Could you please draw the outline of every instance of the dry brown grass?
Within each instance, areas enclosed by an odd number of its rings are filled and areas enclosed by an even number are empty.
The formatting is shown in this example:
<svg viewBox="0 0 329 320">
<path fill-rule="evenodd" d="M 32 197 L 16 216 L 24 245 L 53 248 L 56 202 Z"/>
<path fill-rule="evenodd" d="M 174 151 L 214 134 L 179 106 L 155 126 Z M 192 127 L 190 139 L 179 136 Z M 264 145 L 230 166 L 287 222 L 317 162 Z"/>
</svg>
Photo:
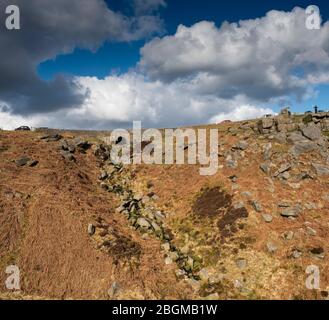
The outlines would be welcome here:
<svg viewBox="0 0 329 320">
<path fill-rule="evenodd" d="M 34 133 L 0 132 L 1 145 L 10 146 L 0 154 L 0 266 L 2 271 L 10 263 L 18 265 L 22 276 L 21 282 L 22 290 L 21 295 L 29 297 L 35 296 L 57 299 L 108 299 L 107 291 L 114 281 L 120 284 L 122 297 L 153 298 L 180 298 L 184 291 L 176 290 L 180 286 L 177 282 L 172 268 L 164 265 L 159 241 L 153 240 L 143 240 L 140 235 L 129 228 L 125 219 L 114 210 L 119 204 L 118 200 L 102 190 L 98 184 L 99 167 L 91 151 L 85 155 L 77 154 L 77 163 L 66 162 L 59 154 L 56 142 L 48 143 L 39 139 L 40 134 Z M 102 217 L 124 237 L 133 238 L 140 248 L 140 262 L 137 269 L 131 270 L 129 265 L 115 265 L 113 256 L 104 253 L 95 248 L 87 233 L 87 226 L 98 217 Z M 24 154 L 40 162 L 37 167 L 17 167 L 12 161 Z M 0 272 L 0 292 L 7 294 L 4 284 L 7 274 Z M 185 289 L 185 294 L 188 298 L 189 294 Z M 133 292 L 125 293 L 133 288 Z"/>
</svg>

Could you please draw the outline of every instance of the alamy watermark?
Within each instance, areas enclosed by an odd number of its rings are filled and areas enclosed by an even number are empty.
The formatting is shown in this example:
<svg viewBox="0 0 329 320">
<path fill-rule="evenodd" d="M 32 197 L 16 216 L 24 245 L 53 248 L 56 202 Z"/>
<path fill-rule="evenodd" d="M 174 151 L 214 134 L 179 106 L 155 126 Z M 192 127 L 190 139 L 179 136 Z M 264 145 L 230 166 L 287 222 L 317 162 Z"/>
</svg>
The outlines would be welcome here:
<svg viewBox="0 0 329 320">
<path fill-rule="evenodd" d="M 21 26 L 20 25 L 20 10 L 18 6 L 16 5 L 10 5 L 6 7 L 5 12 L 6 16 L 5 25 L 8 30 L 20 30 Z"/>
<path fill-rule="evenodd" d="M 20 25 L 20 8 L 16 5 L 10 5 L 6 7 L 5 12 L 6 16 L 5 25 L 8 30 L 20 30 L 21 26 Z M 311 5 L 306 8 L 306 13 L 307 17 L 306 18 L 305 25 L 308 30 L 319 30 L 321 27 L 321 19 L 320 10 L 318 6 L 314 5 Z"/>
<path fill-rule="evenodd" d="M 21 289 L 20 286 L 20 271 L 18 266 L 14 265 L 10 265 L 5 269 L 6 274 L 9 274 L 5 282 L 5 287 L 6 285 L 7 290 L 14 291 L 18 291 Z"/>
<path fill-rule="evenodd" d="M 321 26 L 321 19 L 320 10 L 318 6 L 314 5 L 311 5 L 306 8 L 306 13 L 307 17 L 306 20 L 305 25 L 308 30 L 320 30 Z"/>
<path fill-rule="evenodd" d="M 141 121 L 134 121 L 132 133 L 127 130 L 119 129 L 112 131 L 110 137 L 105 139 L 105 142 L 112 145 L 111 152 L 111 161 L 116 164 L 122 164 L 126 165 L 133 164 L 163 164 L 170 165 L 174 164 L 181 165 L 185 164 L 194 165 L 198 164 L 204 167 L 200 167 L 200 175 L 207 176 L 213 175 L 217 173 L 219 166 L 218 154 L 219 150 L 219 134 L 218 129 L 163 129 L 165 130 L 152 129 L 142 130 Z"/>
<path fill-rule="evenodd" d="M 21 290 L 20 281 L 20 270 L 18 266 L 14 265 L 10 265 L 5 269 L 5 273 L 9 275 L 5 281 L 5 285 L 7 289 L 8 290 L 13 291 L 17 291 Z M 306 288 L 310 290 L 320 290 L 320 270 L 318 266 L 314 265 L 311 265 L 306 268 L 306 273 L 307 277 L 305 283 Z"/>
<path fill-rule="evenodd" d="M 307 266 L 306 273 L 308 276 L 305 283 L 307 289 L 312 290 L 320 290 L 320 271 L 319 267 L 314 265 Z"/>
</svg>

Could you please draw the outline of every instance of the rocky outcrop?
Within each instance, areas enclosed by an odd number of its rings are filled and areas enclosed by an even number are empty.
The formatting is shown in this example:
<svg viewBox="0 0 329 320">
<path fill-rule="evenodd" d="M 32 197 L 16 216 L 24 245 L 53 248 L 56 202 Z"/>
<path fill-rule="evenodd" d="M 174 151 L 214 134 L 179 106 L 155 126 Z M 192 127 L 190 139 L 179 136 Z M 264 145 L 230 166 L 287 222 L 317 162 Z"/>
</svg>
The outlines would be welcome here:
<svg viewBox="0 0 329 320">
<path fill-rule="evenodd" d="M 255 131 L 261 134 L 265 134 L 286 133 L 292 132 L 300 130 L 307 139 L 314 141 L 321 139 L 321 132 L 329 132 L 329 113 L 311 114 L 304 117 L 298 116 L 294 116 L 290 114 L 285 113 L 281 113 L 279 116 L 266 118 L 259 120 L 254 128 Z"/>
<path fill-rule="evenodd" d="M 316 152 L 321 155 L 325 161 L 329 161 L 329 155 L 328 151 L 329 145 L 329 113 L 309 114 L 305 116 L 293 115 L 282 111 L 280 115 L 268 117 L 258 120 L 257 125 L 253 127 L 254 131 L 258 134 L 266 136 L 273 141 L 283 144 L 289 143 L 290 147 L 289 153 L 294 159 L 298 159 L 301 155 L 312 152 Z M 264 151 L 264 160 L 268 161 L 272 154 L 271 148 Z M 267 174 L 269 173 L 269 167 L 268 163 L 263 163 L 261 166 L 262 171 Z M 283 173 L 277 173 L 278 176 Z"/>
</svg>

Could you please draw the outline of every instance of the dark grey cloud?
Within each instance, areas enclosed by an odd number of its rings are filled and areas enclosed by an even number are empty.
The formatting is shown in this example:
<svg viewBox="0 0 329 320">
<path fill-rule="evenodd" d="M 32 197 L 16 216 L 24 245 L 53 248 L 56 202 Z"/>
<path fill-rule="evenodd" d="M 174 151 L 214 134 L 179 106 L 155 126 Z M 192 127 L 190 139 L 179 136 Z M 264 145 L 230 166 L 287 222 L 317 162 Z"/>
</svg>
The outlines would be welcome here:
<svg viewBox="0 0 329 320">
<path fill-rule="evenodd" d="M 13 114 L 29 114 L 55 111 L 61 109 L 79 106 L 83 101 L 85 96 L 72 79 L 60 75 L 51 81 L 44 81 L 37 76 L 36 68 L 41 62 L 55 57 L 60 54 L 70 53 L 77 47 L 95 50 L 106 40 L 113 41 L 134 41 L 159 31 L 162 27 L 162 22 L 159 17 L 146 14 L 129 17 L 117 12 L 112 11 L 106 4 L 104 0 L 54 0 L 49 1 L 39 0 L 1 0 L 0 7 L 0 101 L 9 105 Z M 21 14 L 21 30 L 6 30 L 5 25 L 5 7 L 14 4 L 19 6 Z"/>
<path fill-rule="evenodd" d="M 34 37 L 24 38 L 24 50 L 18 50 L 15 54 L 6 56 L 6 63 L 1 64 L 1 71 L 6 73 L 7 79 L 1 76 L 0 109 L 0 126 L 10 129 L 22 124 L 34 126 L 48 126 L 62 128 L 112 128 L 117 126 L 126 127 L 134 120 L 142 120 L 146 127 L 172 127 L 221 121 L 226 119 L 239 120 L 258 117 L 271 112 L 271 107 L 287 103 L 294 98 L 306 99 L 316 94 L 316 84 L 329 84 L 329 22 L 325 22 L 320 30 L 307 30 L 305 24 L 305 9 L 296 8 L 290 12 L 272 11 L 268 12 L 265 17 L 233 23 L 225 23 L 218 28 L 213 22 L 203 21 L 190 27 L 180 26 L 175 35 L 155 38 L 142 48 L 142 58 L 137 68 L 121 75 L 112 75 L 102 79 L 91 77 L 76 77 L 73 82 L 67 78 L 59 77 L 49 84 L 42 82 L 43 86 L 49 85 L 49 91 L 40 87 L 38 95 L 24 94 L 30 90 L 29 85 L 35 89 L 35 81 L 40 81 L 34 72 L 36 64 L 60 52 L 68 52 L 76 45 L 94 49 L 103 38 L 126 40 L 138 37 L 151 29 L 153 18 L 136 12 L 152 12 L 152 7 L 138 11 L 136 7 L 133 19 L 116 14 L 122 32 L 109 33 L 88 27 L 89 21 L 78 28 L 69 29 L 65 19 L 61 22 L 67 28 L 57 25 L 49 27 L 52 32 L 38 34 L 34 29 Z M 18 99 L 14 109 L 22 114 L 28 110 L 27 104 L 41 106 L 47 103 L 47 110 L 56 110 L 56 112 L 32 115 L 32 117 L 8 114 L 3 99 L 5 95 L 8 99 Z M 68 95 L 76 90 L 83 95 L 87 89 L 88 94 L 81 104 L 78 98 L 76 102 Z M 62 97 L 64 106 L 69 100 L 78 107 L 58 110 L 57 103 Z M 8 48 L 17 46 L 16 41 L 6 36 L 7 46 L 5 50 L 10 53 Z M 46 38 L 41 41 L 42 49 L 34 44 L 39 43 L 37 36 Z M 13 80 L 19 91 L 10 91 Z M 102 20 L 101 15 L 97 15 L 95 24 Z M 37 97 L 41 102 L 30 102 Z M 60 95 L 53 98 L 52 94 Z M 57 34 L 56 29 L 62 30 Z"/>
</svg>

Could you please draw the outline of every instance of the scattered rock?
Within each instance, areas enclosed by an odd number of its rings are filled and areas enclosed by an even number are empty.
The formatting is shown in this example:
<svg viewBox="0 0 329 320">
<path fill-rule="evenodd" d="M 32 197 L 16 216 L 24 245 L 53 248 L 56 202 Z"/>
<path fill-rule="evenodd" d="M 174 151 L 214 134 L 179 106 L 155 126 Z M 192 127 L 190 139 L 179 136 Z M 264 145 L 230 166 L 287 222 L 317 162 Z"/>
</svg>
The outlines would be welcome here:
<svg viewBox="0 0 329 320">
<path fill-rule="evenodd" d="M 74 145 L 69 144 L 68 147 L 68 149 L 67 150 L 72 153 L 74 153 L 76 149 Z"/>
<path fill-rule="evenodd" d="M 242 192 L 241 195 L 248 198 L 250 198 L 254 195 L 250 192 L 248 191 L 244 192 Z"/>
<path fill-rule="evenodd" d="M 42 140 L 46 140 L 48 142 L 55 142 L 61 140 L 63 138 L 60 134 L 56 133 L 55 133 L 53 134 L 52 134 L 41 137 Z"/>
<path fill-rule="evenodd" d="M 324 259 L 325 255 L 324 249 L 321 247 L 315 247 L 310 250 L 311 255 L 318 259 Z"/>
<path fill-rule="evenodd" d="M 209 283 L 210 285 L 214 285 L 219 283 L 224 280 L 225 276 L 222 274 L 217 274 L 215 275 L 211 275 L 209 279 Z"/>
<path fill-rule="evenodd" d="M 267 248 L 268 252 L 273 254 L 274 253 L 278 250 L 278 247 L 272 242 L 268 242 L 266 246 L 267 246 Z"/>
<path fill-rule="evenodd" d="M 317 232 L 313 229 L 311 227 L 307 226 L 306 229 L 307 234 L 311 236 L 316 236 Z"/>
<path fill-rule="evenodd" d="M 242 130 L 250 130 L 252 125 L 252 124 L 248 122 L 246 122 L 244 123 L 240 126 L 241 131 Z"/>
<path fill-rule="evenodd" d="M 102 171 L 101 172 L 99 179 L 100 180 L 102 181 L 107 179 L 108 177 L 108 173 L 104 170 Z"/>
<path fill-rule="evenodd" d="M 274 136 L 274 140 L 282 144 L 285 144 L 287 141 L 287 136 L 285 132 L 281 132 L 275 135 Z"/>
<path fill-rule="evenodd" d="M 135 193 L 134 200 L 139 202 L 142 201 L 143 197 L 144 197 L 142 193 L 137 193 L 136 195 Z"/>
<path fill-rule="evenodd" d="M 237 183 L 237 181 L 238 177 L 235 175 L 231 176 L 228 178 L 230 179 L 232 183 Z"/>
<path fill-rule="evenodd" d="M 299 206 L 297 206 L 293 208 L 288 208 L 282 211 L 281 216 L 286 217 L 298 217 L 301 212 L 301 210 Z"/>
<path fill-rule="evenodd" d="M 289 163 L 284 163 L 286 164 L 282 164 L 279 169 L 275 172 L 274 177 L 280 176 L 278 175 L 285 173 L 283 172 L 289 171 L 292 167 L 293 166 Z"/>
<path fill-rule="evenodd" d="M 64 140 L 60 142 L 60 148 L 63 150 L 67 151 L 71 153 L 74 153 L 76 149 L 74 145 L 73 144 L 69 144 L 67 140 Z"/>
<path fill-rule="evenodd" d="M 137 226 L 138 226 L 144 229 L 148 229 L 151 228 L 151 224 L 144 218 L 138 218 L 137 223 L 136 221 Z"/>
<path fill-rule="evenodd" d="M 260 166 L 261 170 L 266 174 L 270 174 L 271 167 L 270 165 L 266 163 L 262 163 Z"/>
<path fill-rule="evenodd" d="M 93 224 L 89 224 L 88 227 L 88 232 L 89 236 L 93 236 L 95 233 L 96 229 L 94 225 Z"/>
<path fill-rule="evenodd" d="M 238 164 L 237 165 L 237 161 L 234 160 L 229 158 L 229 159 L 226 160 L 226 166 L 229 168 L 237 168 Z"/>
<path fill-rule="evenodd" d="M 188 257 L 185 267 L 187 271 L 193 271 L 194 269 L 194 261 L 192 257 Z"/>
<path fill-rule="evenodd" d="M 278 206 L 280 208 L 290 208 L 291 207 L 291 203 L 286 201 L 283 201 L 279 203 Z"/>
<path fill-rule="evenodd" d="M 249 145 L 246 141 L 240 141 L 236 144 L 235 148 L 243 151 L 247 149 Z"/>
<path fill-rule="evenodd" d="M 275 191 L 275 186 L 273 180 L 269 177 L 265 177 L 265 179 L 268 183 L 267 187 L 266 185 L 266 191 L 267 189 L 270 193 L 274 193 Z"/>
<path fill-rule="evenodd" d="M 76 161 L 76 159 L 72 153 L 68 151 L 62 150 L 61 149 L 60 153 L 65 160 L 70 161 Z"/>
<path fill-rule="evenodd" d="M 179 254 L 175 251 L 173 251 L 169 253 L 169 256 L 172 261 L 175 262 L 179 259 Z"/>
<path fill-rule="evenodd" d="M 299 142 L 295 143 L 293 147 L 290 149 L 290 153 L 296 158 L 297 158 L 302 154 L 314 151 L 319 149 L 316 143 L 306 140 L 307 141 Z"/>
<path fill-rule="evenodd" d="M 294 232 L 292 231 L 287 231 L 283 234 L 283 238 L 287 241 L 291 241 L 294 237 Z"/>
<path fill-rule="evenodd" d="M 272 118 L 265 118 L 261 120 L 262 129 L 271 129 L 273 127 L 274 123 L 274 119 Z"/>
<path fill-rule="evenodd" d="M 290 173 L 286 171 L 287 172 L 285 172 L 279 177 L 282 177 L 282 179 L 287 180 L 291 179 L 290 178 Z"/>
<path fill-rule="evenodd" d="M 16 160 L 15 161 L 16 165 L 20 167 L 23 166 L 27 165 L 31 160 L 29 157 L 24 156 Z"/>
<path fill-rule="evenodd" d="M 292 254 L 291 252 L 291 257 L 295 259 L 298 259 L 302 257 L 302 251 L 298 249 L 293 249 Z"/>
<path fill-rule="evenodd" d="M 38 165 L 39 163 L 39 161 L 35 160 L 31 160 L 26 164 L 30 167 L 34 167 Z"/>
<path fill-rule="evenodd" d="M 287 142 L 292 144 L 308 142 L 308 140 L 303 137 L 303 135 L 299 132 L 294 132 L 290 133 L 287 139 Z"/>
<path fill-rule="evenodd" d="M 166 218 L 164 214 L 163 215 L 161 211 L 156 211 L 154 214 L 154 216 L 156 220 L 156 221 L 161 222 L 163 222 L 165 219 Z"/>
<path fill-rule="evenodd" d="M 209 280 L 210 276 L 208 270 L 205 268 L 204 268 L 200 270 L 199 274 L 198 274 L 202 282 L 207 283 Z"/>
<path fill-rule="evenodd" d="M 314 179 L 314 177 L 308 173 L 306 172 L 301 172 L 301 173 L 297 175 L 296 180 L 297 181 L 302 181 L 308 179 Z"/>
<path fill-rule="evenodd" d="M 72 144 L 77 148 L 78 148 L 82 150 L 88 150 L 91 146 L 91 144 L 87 141 L 79 137 L 72 139 Z"/>
<path fill-rule="evenodd" d="M 67 140 L 64 140 L 59 143 L 59 148 L 64 150 L 67 151 L 68 151 L 69 147 Z"/>
<path fill-rule="evenodd" d="M 262 216 L 265 222 L 267 223 L 271 223 L 273 220 L 273 216 L 269 214 L 263 214 Z"/>
<path fill-rule="evenodd" d="M 161 245 L 161 246 L 164 251 L 168 253 L 169 251 L 170 253 L 171 246 L 170 248 L 170 243 L 168 242 L 164 243 Z"/>
<path fill-rule="evenodd" d="M 329 176 L 329 167 L 327 166 L 322 165 L 320 164 L 312 163 L 313 168 L 315 169 L 318 176 Z"/>
<path fill-rule="evenodd" d="M 184 279 L 186 275 L 186 272 L 183 270 L 179 269 L 175 271 L 176 277 L 180 280 Z"/>
<path fill-rule="evenodd" d="M 165 264 L 167 265 L 171 265 L 173 262 L 171 258 L 170 257 L 166 257 L 165 260 Z"/>
<path fill-rule="evenodd" d="M 162 233 L 162 229 L 161 228 L 156 222 L 152 221 L 151 223 L 152 227 L 154 230 L 156 234 L 158 234 Z"/>
<path fill-rule="evenodd" d="M 110 155 L 110 147 L 106 145 L 102 144 L 98 144 L 100 145 L 94 145 L 92 146 L 93 152 L 96 157 L 102 161 L 105 161 L 109 159 Z"/>
<path fill-rule="evenodd" d="M 239 203 L 235 203 L 233 207 L 235 208 L 233 209 L 240 209 L 245 207 L 245 204 L 242 202 L 237 202 Z"/>
<path fill-rule="evenodd" d="M 264 152 L 263 157 L 265 161 L 267 161 L 271 159 L 272 155 L 272 143 L 269 143 L 265 145 L 264 148 Z"/>
<path fill-rule="evenodd" d="M 315 141 L 321 140 L 322 136 L 320 128 L 313 123 L 311 123 L 306 126 L 303 126 L 301 129 L 302 134 L 307 138 L 310 140 Z"/>
<path fill-rule="evenodd" d="M 194 279 L 187 279 L 186 282 L 192 287 L 194 291 L 199 291 L 201 286 L 201 285 L 200 281 L 198 281 Z"/>
<path fill-rule="evenodd" d="M 256 212 L 260 213 L 261 211 L 262 213 L 262 206 L 259 202 L 255 201 L 254 202 L 253 200 L 252 205 Z"/>
</svg>

